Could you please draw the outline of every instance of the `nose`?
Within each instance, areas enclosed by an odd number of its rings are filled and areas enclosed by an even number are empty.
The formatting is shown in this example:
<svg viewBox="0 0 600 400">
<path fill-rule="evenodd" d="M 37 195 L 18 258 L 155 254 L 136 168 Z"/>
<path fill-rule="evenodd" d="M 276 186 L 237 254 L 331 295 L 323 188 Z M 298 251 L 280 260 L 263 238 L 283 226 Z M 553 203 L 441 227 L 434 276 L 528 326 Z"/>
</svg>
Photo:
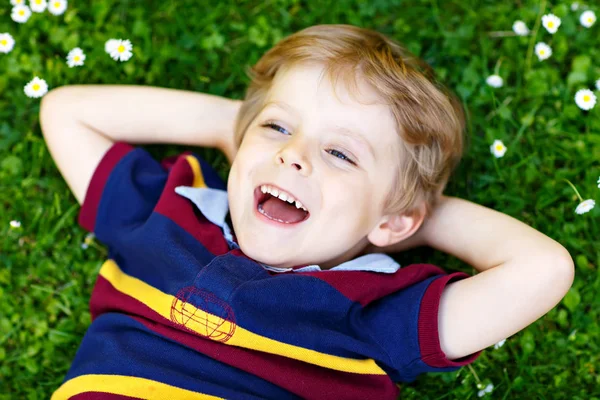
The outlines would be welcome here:
<svg viewBox="0 0 600 400">
<path fill-rule="evenodd" d="M 289 165 L 296 170 L 303 176 L 308 176 L 312 171 L 312 167 L 307 157 L 308 150 L 304 141 L 297 136 L 291 140 L 276 154 L 275 159 L 276 164 L 283 166 Z"/>
</svg>

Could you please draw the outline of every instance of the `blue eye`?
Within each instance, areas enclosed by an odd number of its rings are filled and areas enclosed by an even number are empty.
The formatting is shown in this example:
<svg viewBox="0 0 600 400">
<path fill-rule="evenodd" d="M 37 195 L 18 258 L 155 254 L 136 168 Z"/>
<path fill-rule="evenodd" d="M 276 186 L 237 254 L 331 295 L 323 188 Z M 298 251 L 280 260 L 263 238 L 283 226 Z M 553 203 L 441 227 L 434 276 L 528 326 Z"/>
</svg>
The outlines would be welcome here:
<svg viewBox="0 0 600 400">
<path fill-rule="evenodd" d="M 348 162 L 354 165 L 356 165 L 356 163 L 350 159 L 347 155 L 340 151 L 332 149 L 328 149 L 326 151 L 331 152 L 329 153 L 335 156 L 335 157 Z M 262 127 L 268 127 L 276 131 L 289 135 L 289 132 L 284 128 L 276 124 L 272 123 L 265 123 Z"/>
</svg>

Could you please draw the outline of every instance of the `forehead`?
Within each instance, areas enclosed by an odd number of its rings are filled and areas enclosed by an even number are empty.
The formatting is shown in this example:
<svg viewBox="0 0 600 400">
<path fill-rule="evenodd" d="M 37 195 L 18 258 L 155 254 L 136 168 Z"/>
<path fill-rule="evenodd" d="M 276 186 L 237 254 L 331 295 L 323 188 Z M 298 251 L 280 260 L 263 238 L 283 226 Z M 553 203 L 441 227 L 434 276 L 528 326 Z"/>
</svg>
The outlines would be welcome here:
<svg viewBox="0 0 600 400">
<path fill-rule="evenodd" d="M 390 148 L 390 144 L 395 147 L 398 140 L 397 129 L 390 107 L 383 103 L 375 90 L 362 79 L 356 79 L 356 86 L 347 87 L 346 82 L 341 75 L 334 84 L 328 77 L 323 67 L 319 65 L 306 63 L 292 66 L 278 71 L 265 102 L 265 109 L 280 109 L 305 124 L 313 126 L 317 130 L 325 128 L 336 128 L 336 132 L 350 134 L 360 137 L 374 148 Z"/>
</svg>

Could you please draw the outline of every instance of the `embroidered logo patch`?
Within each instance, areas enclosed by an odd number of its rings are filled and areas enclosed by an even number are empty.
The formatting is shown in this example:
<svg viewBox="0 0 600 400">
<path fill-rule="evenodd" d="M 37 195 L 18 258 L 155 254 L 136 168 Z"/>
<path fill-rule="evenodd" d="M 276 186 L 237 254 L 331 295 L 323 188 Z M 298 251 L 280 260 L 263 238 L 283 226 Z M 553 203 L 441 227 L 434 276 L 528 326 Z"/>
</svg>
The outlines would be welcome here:
<svg viewBox="0 0 600 400">
<path fill-rule="evenodd" d="M 216 296 L 212 293 L 198 288 L 194 286 L 189 286 L 180 290 L 176 295 L 171 306 L 171 321 L 183 327 L 187 330 L 209 339 L 221 342 L 226 342 L 233 336 L 236 326 L 234 313 L 231 307 L 227 303 Z"/>
</svg>

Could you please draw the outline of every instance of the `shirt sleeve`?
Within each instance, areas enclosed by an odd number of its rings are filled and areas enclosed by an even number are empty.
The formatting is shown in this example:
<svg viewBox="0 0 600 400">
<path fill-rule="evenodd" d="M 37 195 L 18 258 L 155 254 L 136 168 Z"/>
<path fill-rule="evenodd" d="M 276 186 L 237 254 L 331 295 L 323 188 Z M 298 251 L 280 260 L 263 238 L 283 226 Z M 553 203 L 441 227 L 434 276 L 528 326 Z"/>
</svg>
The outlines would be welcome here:
<svg viewBox="0 0 600 400">
<path fill-rule="evenodd" d="M 130 232 L 146 221 L 151 214 L 161 195 L 168 176 L 168 170 L 164 165 L 157 161 L 144 149 L 122 142 L 116 142 L 105 154 L 97 166 L 90 181 L 78 218 L 78 223 L 89 232 L 93 232 L 100 241 L 108 245 L 117 240 L 120 235 Z"/>
<path fill-rule="evenodd" d="M 440 347 L 438 324 L 438 313 L 441 294 L 448 283 L 469 277 L 469 275 L 462 272 L 438 275 L 431 277 L 388 295 L 366 307 L 365 322 L 370 332 L 371 337 L 381 346 L 388 359 L 381 365 L 395 382 L 412 382 L 421 374 L 429 372 L 444 372 L 453 371 L 476 360 L 482 351 L 477 352 L 457 360 L 449 360 Z"/>
</svg>

